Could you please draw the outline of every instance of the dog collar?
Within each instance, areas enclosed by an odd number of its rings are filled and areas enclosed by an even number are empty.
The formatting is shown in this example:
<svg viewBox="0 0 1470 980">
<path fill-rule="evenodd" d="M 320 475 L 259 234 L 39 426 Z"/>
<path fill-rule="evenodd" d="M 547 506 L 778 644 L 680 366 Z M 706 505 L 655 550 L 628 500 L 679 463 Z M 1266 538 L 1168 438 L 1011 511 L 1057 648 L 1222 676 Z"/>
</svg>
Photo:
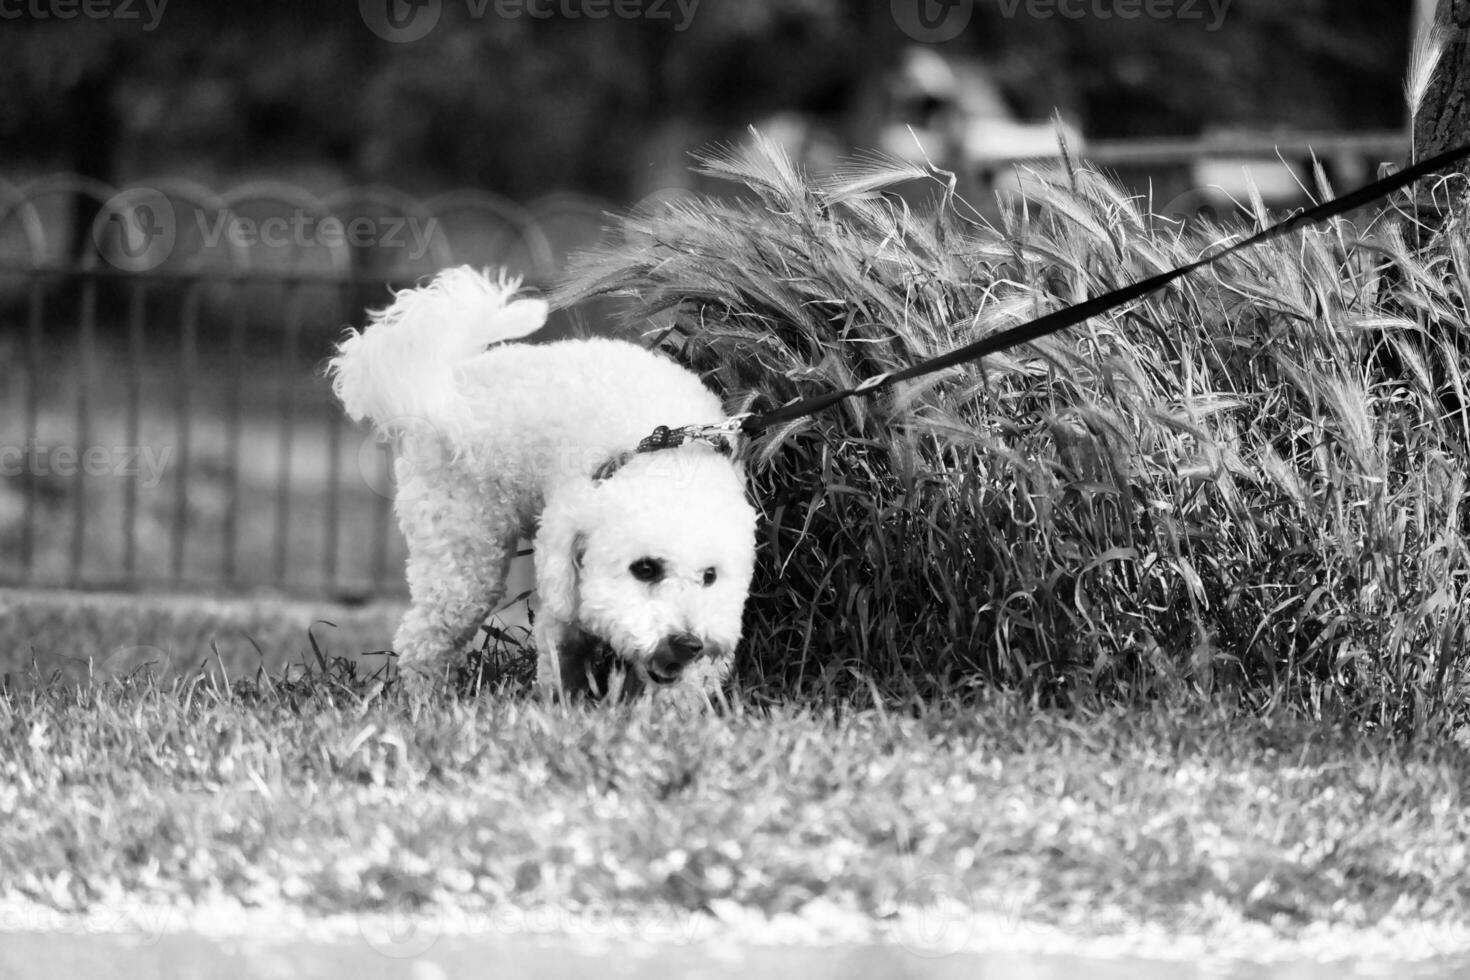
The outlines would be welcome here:
<svg viewBox="0 0 1470 980">
<path fill-rule="evenodd" d="M 599 483 L 613 476 L 621 467 L 638 454 L 676 448 L 690 442 L 703 442 L 722 455 L 732 458 L 736 451 L 743 424 L 750 415 L 746 413 L 726 419 L 719 423 L 683 426 L 679 427 L 657 426 L 649 436 L 642 439 L 633 451 L 620 453 L 601 464 L 593 473 L 593 480 Z"/>
</svg>

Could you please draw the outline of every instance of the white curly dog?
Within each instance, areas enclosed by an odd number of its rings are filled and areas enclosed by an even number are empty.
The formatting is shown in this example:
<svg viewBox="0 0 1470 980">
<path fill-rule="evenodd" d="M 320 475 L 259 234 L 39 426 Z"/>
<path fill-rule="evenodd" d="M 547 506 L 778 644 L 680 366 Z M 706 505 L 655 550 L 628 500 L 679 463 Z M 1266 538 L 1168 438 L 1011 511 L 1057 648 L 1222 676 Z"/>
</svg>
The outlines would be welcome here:
<svg viewBox="0 0 1470 980">
<path fill-rule="evenodd" d="M 396 512 L 408 546 L 407 578 L 412 602 L 393 640 L 403 673 L 417 685 L 441 680 L 501 598 L 518 539 L 532 537 L 540 609 L 534 626 L 539 686 L 561 694 L 606 690 L 608 666 L 622 666 L 624 698 L 647 688 L 669 688 L 699 697 L 715 693 L 726 676 L 741 634 L 742 612 L 753 571 L 756 515 L 745 494 L 743 473 L 728 454 L 701 440 L 673 448 L 633 451 L 657 427 L 718 423 L 726 418 L 719 399 L 690 371 L 635 344 L 603 339 L 514 344 L 543 326 L 548 312 L 544 301 L 517 295 L 520 281 L 463 267 L 443 271 L 430 284 L 402 292 L 359 333 L 351 331 L 328 366 L 335 392 L 353 420 L 367 419 L 396 442 Z"/>
</svg>

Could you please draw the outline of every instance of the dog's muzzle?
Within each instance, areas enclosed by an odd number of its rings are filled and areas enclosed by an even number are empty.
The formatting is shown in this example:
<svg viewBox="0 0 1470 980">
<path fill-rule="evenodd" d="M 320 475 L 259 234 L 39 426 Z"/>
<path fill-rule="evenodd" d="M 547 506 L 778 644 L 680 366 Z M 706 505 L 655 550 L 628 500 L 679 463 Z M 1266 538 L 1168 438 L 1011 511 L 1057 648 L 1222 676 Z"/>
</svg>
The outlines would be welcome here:
<svg viewBox="0 0 1470 980">
<path fill-rule="evenodd" d="M 679 680 L 685 667 L 699 657 L 705 648 L 703 641 L 696 635 L 686 632 L 669 636 L 658 648 L 647 662 L 647 672 L 651 680 L 660 685 L 667 685 L 675 683 Z"/>
</svg>

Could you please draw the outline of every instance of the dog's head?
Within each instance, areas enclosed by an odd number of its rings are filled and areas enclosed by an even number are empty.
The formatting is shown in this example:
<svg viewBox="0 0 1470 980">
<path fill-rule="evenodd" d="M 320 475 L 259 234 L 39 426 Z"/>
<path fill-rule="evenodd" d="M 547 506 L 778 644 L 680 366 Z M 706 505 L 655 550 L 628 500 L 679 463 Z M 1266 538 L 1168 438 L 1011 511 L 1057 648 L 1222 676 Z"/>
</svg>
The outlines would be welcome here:
<svg viewBox="0 0 1470 980">
<path fill-rule="evenodd" d="M 700 658 L 722 659 L 732 654 L 740 639 L 742 611 L 753 571 L 756 514 L 746 498 L 740 473 L 729 459 L 702 444 L 636 454 L 605 479 L 591 479 L 548 500 L 534 547 L 541 611 L 605 642 L 639 677 L 659 686 L 678 682 L 687 666 Z"/>
</svg>

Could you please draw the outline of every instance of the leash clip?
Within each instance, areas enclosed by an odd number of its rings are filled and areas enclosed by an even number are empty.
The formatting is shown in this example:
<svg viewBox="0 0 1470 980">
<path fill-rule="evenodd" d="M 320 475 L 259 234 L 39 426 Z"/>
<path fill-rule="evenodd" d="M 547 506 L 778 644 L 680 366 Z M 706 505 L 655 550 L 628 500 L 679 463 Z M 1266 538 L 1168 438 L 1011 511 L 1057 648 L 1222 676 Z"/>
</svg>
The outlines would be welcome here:
<svg viewBox="0 0 1470 980">
<path fill-rule="evenodd" d="M 732 455 L 745 422 L 753 413 L 742 413 L 718 423 L 700 424 L 677 427 L 659 426 L 637 445 L 635 452 L 640 453 L 676 448 L 691 440 L 704 442 L 724 455 Z"/>
<path fill-rule="evenodd" d="M 659 426 L 648 436 L 641 440 L 633 451 L 625 451 L 605 461 L 592 472 L 592 479 L 596 484 L 608 479 L 637 454 L 675 448 L 691 441 L 703 442 L 722 455 L 734 458 L 740 446 L 745 423 L 754 413 L 742 413 L 718 423 L 700 424 L 679 427 Z"/>
</svg>

